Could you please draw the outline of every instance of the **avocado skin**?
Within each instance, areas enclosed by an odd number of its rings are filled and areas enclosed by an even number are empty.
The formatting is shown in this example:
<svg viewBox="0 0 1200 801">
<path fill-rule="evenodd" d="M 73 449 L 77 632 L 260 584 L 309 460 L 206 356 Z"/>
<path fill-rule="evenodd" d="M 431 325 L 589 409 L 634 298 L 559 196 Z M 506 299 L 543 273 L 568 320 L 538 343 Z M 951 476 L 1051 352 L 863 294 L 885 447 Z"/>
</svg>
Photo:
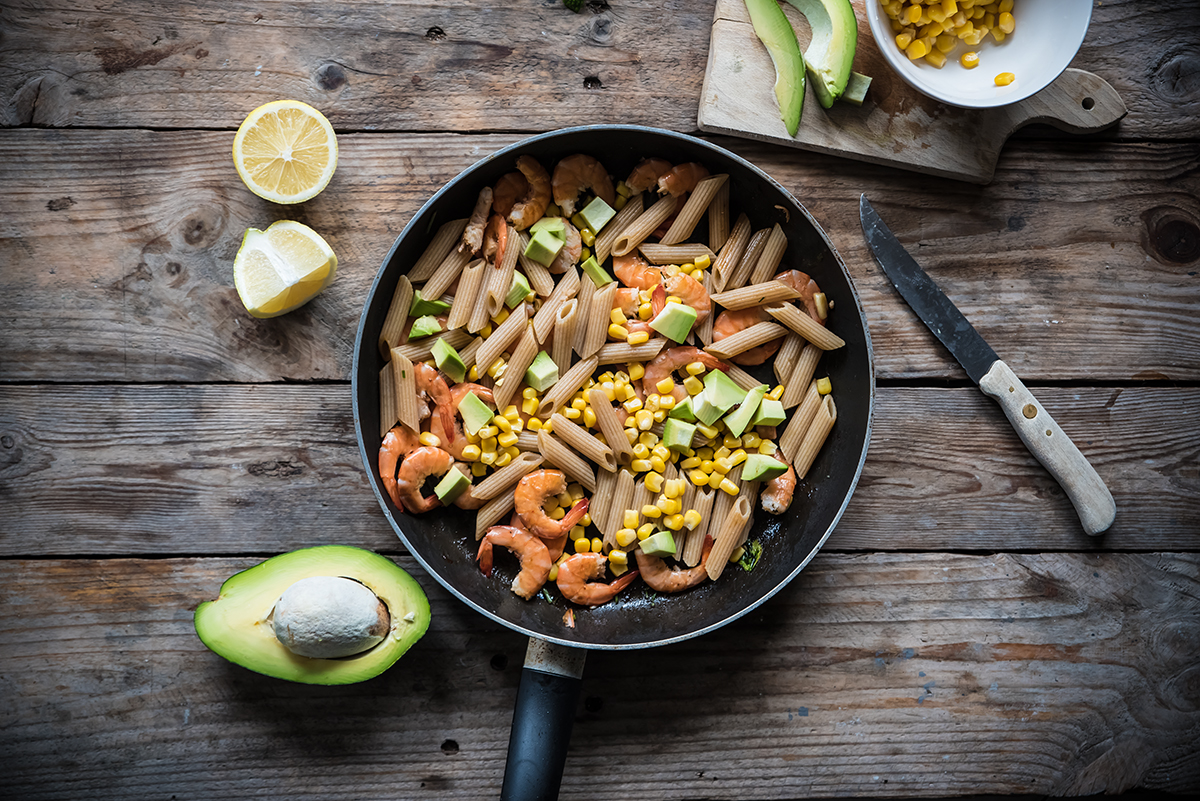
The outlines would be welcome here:
<svg viewBox="0 0 1200 801">
<path fill-rule="evenodd" d="M 330 545 L 303 549 L 279 555 L 230 577 L 223 583 L 217 600 L 199 604 L 193 617 L 198 636 L 208 648 L 229 661 L 261 674 L 299 683 L 333 685 L 356 683 L 375 677 L 393 665 L 427 631 L 430 621 L 430 606 L 424 592 L 412 576 L 385 557 L 353 546 Z M 279 596 L 296 580 L 317 575 L 332 575 L 355 579 L 369 588 L 388 605 L 392 626 L 385 640 L 362 654 L 340 659 L 316 659 L 295 655 L 277 640 L 268 618 Z"/>
<path fill-rule="evenodd" d="M 745 0 L 755 33 L 767 48 L 776 70 L 775 94 L 780 107 L 781 117 L 790 136 L 795 136 L 798 131 L 805 91 L 805 65 L 794 30 L 776 0 Z"/>
<path fill-rule="evenodd" d="M 813 40 L 804 55 L 805 65 L 808 74 L 813 80 L 813 87 L 821 106 L 828 109 L 845 91 L 852 72 L 852 66 L 857 44 L 857 20 L 850 0 L 786 0 L 806 17 L 813 31 Z M 829 35 L 822 52 L 816 52 L 822 43 L 818 41 L 817 30 L 829 28 Z"/>
</svg>

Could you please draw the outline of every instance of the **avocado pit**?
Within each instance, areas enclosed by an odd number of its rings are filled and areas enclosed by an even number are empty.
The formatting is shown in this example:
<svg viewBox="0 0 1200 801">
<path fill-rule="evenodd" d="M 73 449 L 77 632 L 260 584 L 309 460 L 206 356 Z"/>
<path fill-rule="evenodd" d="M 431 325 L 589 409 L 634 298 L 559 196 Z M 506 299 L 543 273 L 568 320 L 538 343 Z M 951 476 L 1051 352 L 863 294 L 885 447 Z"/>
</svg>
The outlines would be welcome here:
<svg viewBox="0 0 1200 801">
<path fill-rule="evenodd" d="M 352 656 L 373 648 L 387 636 L 391 622 L 387 606 L 371 589 L 352 579 L 334 576 L 313 576 L 298 580 L 285 590 L 276 603 L 272 614 L 275 637 L 291 652 L 304 657 L 331 659 Z"/>
</svg>

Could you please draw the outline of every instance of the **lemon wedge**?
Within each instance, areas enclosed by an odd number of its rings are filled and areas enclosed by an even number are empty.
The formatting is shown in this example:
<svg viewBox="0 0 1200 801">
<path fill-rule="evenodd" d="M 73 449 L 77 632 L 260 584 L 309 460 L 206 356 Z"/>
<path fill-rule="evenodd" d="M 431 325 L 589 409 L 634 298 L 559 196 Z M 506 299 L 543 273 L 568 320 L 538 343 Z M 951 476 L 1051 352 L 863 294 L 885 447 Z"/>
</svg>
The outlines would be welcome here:
<svg viewBox="0 0 1200 801">
<path fill-rule="evenodd" d="M 265 231 L 248 228 L 234 262 L 234 282 L 241 301 L 252 316 L 259 318 L 275 317 L 296 309 L 313 298 L 333 281 L 336 275 L 337 257 L 322 237 L 309 227 L 299 222 L 281 220 L 272 224 Z"/>
<path fill-rule="evenodd" d="M 329 122 L 318 110 L 303 102 L 292 100 L 279 100 L 262 105 L 247 116 L 236 133 L 233 145 L 233 155 L 235 166 L 242 180 L 250 190 L 262 198 L 281 204 L 292 204 L 309 200 L 325 188 L 335 171 L 337 159 L 337 147 L 335 134 Z"/>
</svg>

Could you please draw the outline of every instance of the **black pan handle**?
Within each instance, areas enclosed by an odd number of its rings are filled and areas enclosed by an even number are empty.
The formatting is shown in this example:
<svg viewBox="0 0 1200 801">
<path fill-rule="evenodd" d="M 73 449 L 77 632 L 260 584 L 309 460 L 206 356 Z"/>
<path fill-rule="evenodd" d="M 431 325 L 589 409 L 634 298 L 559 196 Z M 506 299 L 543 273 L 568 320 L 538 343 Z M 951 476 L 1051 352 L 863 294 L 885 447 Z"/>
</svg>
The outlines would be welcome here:
<svg viewBox="0 0 1200 801">
<path fill-rule="evenodd" d="M 530 638 L 516 701 L 500 801 L 554 801 L 558 796 L 579 694 L 586 651 Z"/>
</svg>

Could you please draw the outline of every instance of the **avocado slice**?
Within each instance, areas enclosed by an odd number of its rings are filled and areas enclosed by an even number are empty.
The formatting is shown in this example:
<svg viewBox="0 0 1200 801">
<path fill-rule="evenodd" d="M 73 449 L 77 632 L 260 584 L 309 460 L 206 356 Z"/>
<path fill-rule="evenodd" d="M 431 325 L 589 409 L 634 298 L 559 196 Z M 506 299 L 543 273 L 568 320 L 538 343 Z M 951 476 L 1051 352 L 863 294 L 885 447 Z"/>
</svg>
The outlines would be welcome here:
<svg viewBox="0 0 1200 801">
<path fill-rule="evenodd" d="M 805 92 L 805 65 L 794 30 L 776 0 L 744 0 L 756 34 L 766 47 L 776 70 L 776 79 L 774 90 L 780 107 L 781 117 L 790 136 L 795 136 L 798 130 Z"/>
<path fill-rule="evenodd" d="M 302 683 L 330 685 L 355 683 L 374 677 L 389 668 L 426 632 L 430 621 L 430 607 L 421 586 L 406 572 L 383 556 L 356 547 L 332 545 L 303 549 L 273 557 L 224 581 L 217 600 L 200 604 L 194 615 L 194 625 L 202 642 L 215 653 L 240 666 L 273 677 Z M 335 597 L 363 596 L 360 590 L 338 583 L 347 581 L 371 592 L 386 610 L 387 623 L 378 642 L 357 653 L 337 658 L 304 656 L 290 649 L 276 636 L 276 607 L 293 586 L 311 578 L 335 579 L 314 584 L 332 589 Z M 342 609 L 333 618 L 317 605 L 318 622 L 343 626 L 340 632 L 360 628 Z M 289 596 L 300 595 L 309 600 L 323 597 L 321 592 L 303 592 L 312 582 L 297 587 Z M 381 634 L 352 630 L 350 640 L 360 636 L 363 644 L 376 640 Z M 315 608 L 301 603 L 299 619 Z M 309 646 L 324 637 L 309 637 Z M 296 613 L 294 609 L 286 611 L 290 618 Z"/>
<path fill-rule="evenodd" d="M 439 339 L 434 344 L 431 349 L 437 367 L 456 383 L 460 383 L 464 381 L 467 371 L 465 364 L 457 350 L 444 339 Z"/>
<path fill-rule="evenodd" d="M 780 401 L 764 397 L 760 402 L 759 407 L 750 422 L 750 426 L 773 426 L 781 424 L 787 418 L 783 405 Z"/>
<path fill-rule="evenodd" d="M 567 221 L 561 217 L 543 217 L 533 223 L 529 230 L 531 237 L 542 231 L 546 231 L 559 240 L 565 241 L 566 237 L 565 229 Z"/>
<path fill-rule="evenodd" d="M 549 266 L 554 260 L 564 245 L 564 241 L 548 230 L 540 230 L 534 233 L 524 253 L 525 256 L 544 266 Z"/>
<path fill-rule="evenodd" d="M 850 0 L 786 0 L 806 17 L 812 31 L 812 39 L 803 56 L 807 73 L 813 80 L 814 89 L 821 107 L 828 108 L 844 93 L 851 75 L 857 40 L 857 21 Z"/>
<path fill-rule="evenodd" d="M 445 505 L 451 504 L 472 484 L 471 479 L 456 467 L 452 467 L 439 482 L 435 488 L 435 493 L 438 499 Z"/>
<path fill-rule="evenodd" d="M 749 390 L 744 399 L 736 410 L 729 413 L 724 420 L 726 428 L 732 436 L 739 437 L 749 426 L 753 417 L 757 411 L 769 388 L 765 383 Z"/>
<path fill-rule="evenodd" d="M 668 418 L 678 419 L 690 423 L 694 423 L 696 419 L 693 408 L 693 396 L 688 396 L 684 400 L 677 402 L 673 408 L 668 413 Z"/>
<path fill-rule="evenodd" d="M 742 468 L 741 479 L 748 481 L 760 480 L 768 481 L 786 472 L 788 465 L 771 456 L 759 454 L 749 454 Z"/>
<path fill-rule="evenodd" d="M 420 290 L 415 290 L 409 312 L 409 316 L 420 317 L 428 315 L 440 315 L 446 313 L 450 308 L 450 304 L 438 299 L 429 300 L 422 298 Z"/>
<path fill-rule="evenodd" d="M 600 197 L 596 197 L 579 212 L 588 226 L 595 233 L 599 233 L 604 226 L 616 215 L 616 211 Z"/>
<path fill-rule="evenodd" d="M 594 255 L 590 255 L 581 266 L 584 272 L 591 278 L 593 283 L 596 287 L 600 287 L 615 280 L 599 264 Z"/>
<path fill-rule="evenodd" d="M 665 423 L 661 443 L 670 450 L 682 453 L 689 450 L 697 427 L 693 424 L 677 418 L 668 417 Z"/>
<path fill-rule="evenodd" d="M 672 302 L 667 304 L 657 316 L 650 320 L 649 326 L 666 337 L 678 343 L 683 342 L 695 324 L 697 317 L 697 313 L 695 309 L 685 304 Z"/>
<path fill-rule="evenodd" d="M 539 393 L 544 392 L 559 380 L 559 371 L 557 365 L 546 351 L 540 351 L 528 368 L 524 377 L 525 383 Z"/>
<path fill-rule="evenodd" d="M 505 299 L 505 304 L 509 309 L 513 309 L 527 298 L 532 290 L 527 278 L 520 271 L 514 271 L 512 283 Z"/>
<path fill-rule="evenodd" d="M 674 556 L 676 549 L 676 544 L 673 536 L 670 531 L 660 530 L 640 542 L 639 546 L 644 554 L 661 557 Z"/>
<path fill-rule="evenodd" d="M 422 316 L 415 320 L 410 330 L 410 339 L 416 339 L 428 337 L 441 332 L 442 328 L 436 317 L 432 316 Z"/>
<path fill-rule="evenodd" d="M 473 391 L 469 391 L 463 397 L 458 406 L 458 411 L 462 418 L 466 430 L 473 435 L 477 434 L 480 429 L 492 421 L 494 414 L 487 406 Z"/>
</svg>

